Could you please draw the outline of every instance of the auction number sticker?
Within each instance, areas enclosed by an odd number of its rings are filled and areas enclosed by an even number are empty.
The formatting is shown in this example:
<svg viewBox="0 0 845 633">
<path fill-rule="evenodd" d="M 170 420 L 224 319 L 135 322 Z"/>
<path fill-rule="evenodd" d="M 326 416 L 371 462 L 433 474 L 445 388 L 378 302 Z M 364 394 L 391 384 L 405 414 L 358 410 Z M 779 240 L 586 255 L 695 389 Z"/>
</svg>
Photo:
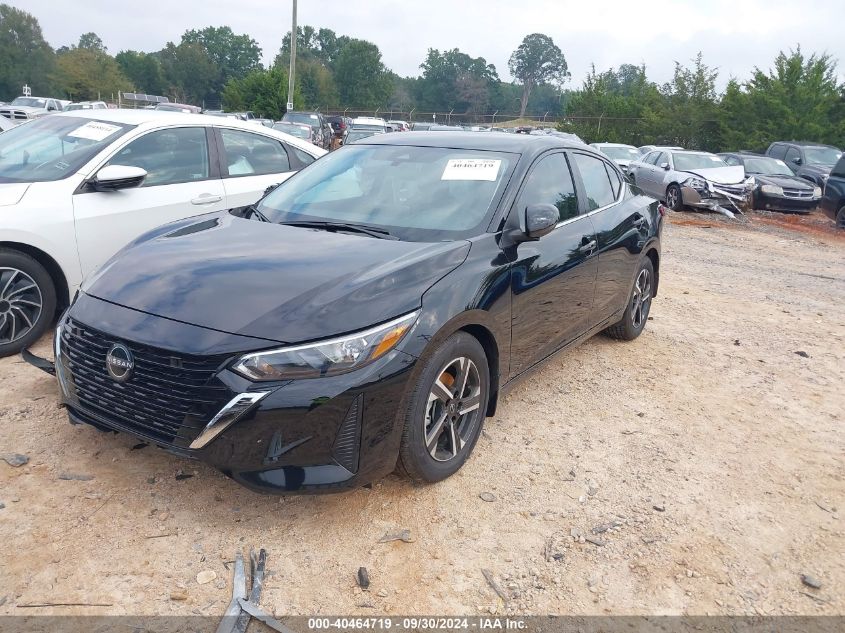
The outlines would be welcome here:
<svg viewBox="0 0 845 633">
<path fill-rule="evenodd" d="M 83 125 L 68 133 L 67 136 L 95 141 L 101 141 L 113 134 L 121 129 L 121 127 L 97 121 L 91 121 Z"/>
<path fill-rule="evenodd" d="M 497 177 L 502 161 L 498 159 L 475 159 L 468 158 L 464 159 L 449 159 L 442 175 L 441 180 L 464 181 L 495 181 Z"/>
</svg>

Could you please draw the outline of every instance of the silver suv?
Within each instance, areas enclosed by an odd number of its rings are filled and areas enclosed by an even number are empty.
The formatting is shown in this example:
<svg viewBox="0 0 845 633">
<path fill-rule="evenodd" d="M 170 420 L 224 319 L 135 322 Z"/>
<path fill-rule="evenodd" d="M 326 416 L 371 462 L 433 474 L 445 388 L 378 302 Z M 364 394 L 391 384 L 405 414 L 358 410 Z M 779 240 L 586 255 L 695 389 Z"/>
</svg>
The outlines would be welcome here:
<svg viewBox="0 0 845 633">
<path fill-rule="evenodd" d="M 61 112 L 63 108 L 63 104 L 57 99 L 38 97 L 22 96 L 15 99 L 9 104 L 0 108 L 0 115 L 15 122 L 22 122 L 28 120 L 35 119 L 56 112 Z"/>
</svg>

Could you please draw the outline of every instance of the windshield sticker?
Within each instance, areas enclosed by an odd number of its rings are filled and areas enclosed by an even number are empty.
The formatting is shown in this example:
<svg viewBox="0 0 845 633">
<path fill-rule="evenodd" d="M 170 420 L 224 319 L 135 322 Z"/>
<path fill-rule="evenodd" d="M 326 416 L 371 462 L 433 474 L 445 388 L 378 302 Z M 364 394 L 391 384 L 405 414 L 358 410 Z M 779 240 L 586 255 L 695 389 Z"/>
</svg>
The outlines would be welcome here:
<svg viewBox="0 0 845 633">
<path fill-rule="evenodd" d="M 501 159 L 449 159 L 442 175 L 441 180 L 482 181 L 496 181 L 501 163 Z"/>
<path fill-rule="evenodd" d="M 785 167 L 787 167 L 786 163 L 782 160 L 778 159 L 777 158 L 775 162 L 779 165 Z"/>
<path fill-rule="evenodd" d="M 711 156 L 710 159 L 711 161 L 716 162 L 722 162 L 722 159 L 719 157 L 715 156 Z"/>
<path fill-rule="evenodd" d="M 91 121 L 66 134 L 68 137 L 86 139 L 94 141 L 101 141 L 113 134 L 121 129 L 121 127 L 97 121 Z"/>
</svg>

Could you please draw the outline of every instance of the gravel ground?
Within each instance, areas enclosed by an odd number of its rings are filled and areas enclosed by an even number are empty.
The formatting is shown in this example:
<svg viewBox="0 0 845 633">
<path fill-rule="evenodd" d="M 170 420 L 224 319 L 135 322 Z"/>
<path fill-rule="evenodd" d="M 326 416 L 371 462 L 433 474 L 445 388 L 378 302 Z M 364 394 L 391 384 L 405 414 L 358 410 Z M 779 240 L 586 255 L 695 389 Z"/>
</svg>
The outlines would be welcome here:
<svg viewBox="0 0 845 633">
<path fill-rule="evenodd" d="M 138 448 L 132 438 L 69 425 L 56 401 L 54 380 L 15 358 L 0 358 L 0 453 L 26 454 L 29 463 L 15 468 L 0 460 L 0 614 L 222 614 L 231 594 L 230 561 L 239 547 L 264 546 L 270 555 L 262 607 L 280 616 L 299 614 L 845 614 L 845 494 L 842 423 L 845 410 L 845 240 L 829 231 L 757 217 L 733 224 L 718 217 L 672 214 L 665 233 L 661 285 L 648 327 L 637 341 L 623 344 L 600 336 L 554 359 L 511 392 L 488 423 L 471 460 L 459 474 L 439 485 L 415 487 L 393 475 L 370 488 L 333 496 L 275 498 L 250 493 L 204 465 L 182 460 L 150 447 Z M 24 605 L 46 602 L 104 603 L 113 606 L 24 609 Z M 366 592 L 354 580 L 360 566 L 367 567 L 372 585 Z M 409 529 L 410 541 L 380 542 L 384 534 Z M 35 350 L 49 356 L 49 341 L 43 339 Z M 802 583 L 802 574 L 810 575 L 820 589 Z"/>
</svg>

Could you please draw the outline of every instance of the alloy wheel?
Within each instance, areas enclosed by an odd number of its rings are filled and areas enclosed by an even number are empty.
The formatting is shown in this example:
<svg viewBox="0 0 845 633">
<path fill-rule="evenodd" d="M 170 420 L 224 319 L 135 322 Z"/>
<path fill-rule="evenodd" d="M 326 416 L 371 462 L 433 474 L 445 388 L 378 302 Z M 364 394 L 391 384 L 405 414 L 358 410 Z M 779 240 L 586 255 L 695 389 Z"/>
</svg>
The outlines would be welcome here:
<svg viewBox="0 0 845 633">
<path fill-rule="evenodd" d="M 456 458 L 474 433 L 481 411 L 481 378 L 476 364 L 468 357 L 459 357 L 448 362 L 441 370 L 431 389 L 427 402 L 425 419 L 423 420 L 426 449 L 434 460 L 444 462 Z"/>
<path fill-rule="evenodd" d="M 673 187 L 667 191 L 667 206 L 674 210 L 677 206 L 679 201 L 678 200 L 678 191 Z"/>
<path fill-rule="evenodd" d="M 5 267 L 0 269 L 0 344 L 7 344 L 15 342 L 27 334 L 35 325 L 41 316 L 43 305 L 43 300 L 40 289 L 31 276 L 18 269 Z"/>
<path fill-rule="evenodd" d="M 640 272 L 636 280 L 633 291 L 631 309 L 632 323 L 635 328 L 639 329 L 648 315 L 652 298 L 650 272 L 644 268 Z"/>
</svg>

